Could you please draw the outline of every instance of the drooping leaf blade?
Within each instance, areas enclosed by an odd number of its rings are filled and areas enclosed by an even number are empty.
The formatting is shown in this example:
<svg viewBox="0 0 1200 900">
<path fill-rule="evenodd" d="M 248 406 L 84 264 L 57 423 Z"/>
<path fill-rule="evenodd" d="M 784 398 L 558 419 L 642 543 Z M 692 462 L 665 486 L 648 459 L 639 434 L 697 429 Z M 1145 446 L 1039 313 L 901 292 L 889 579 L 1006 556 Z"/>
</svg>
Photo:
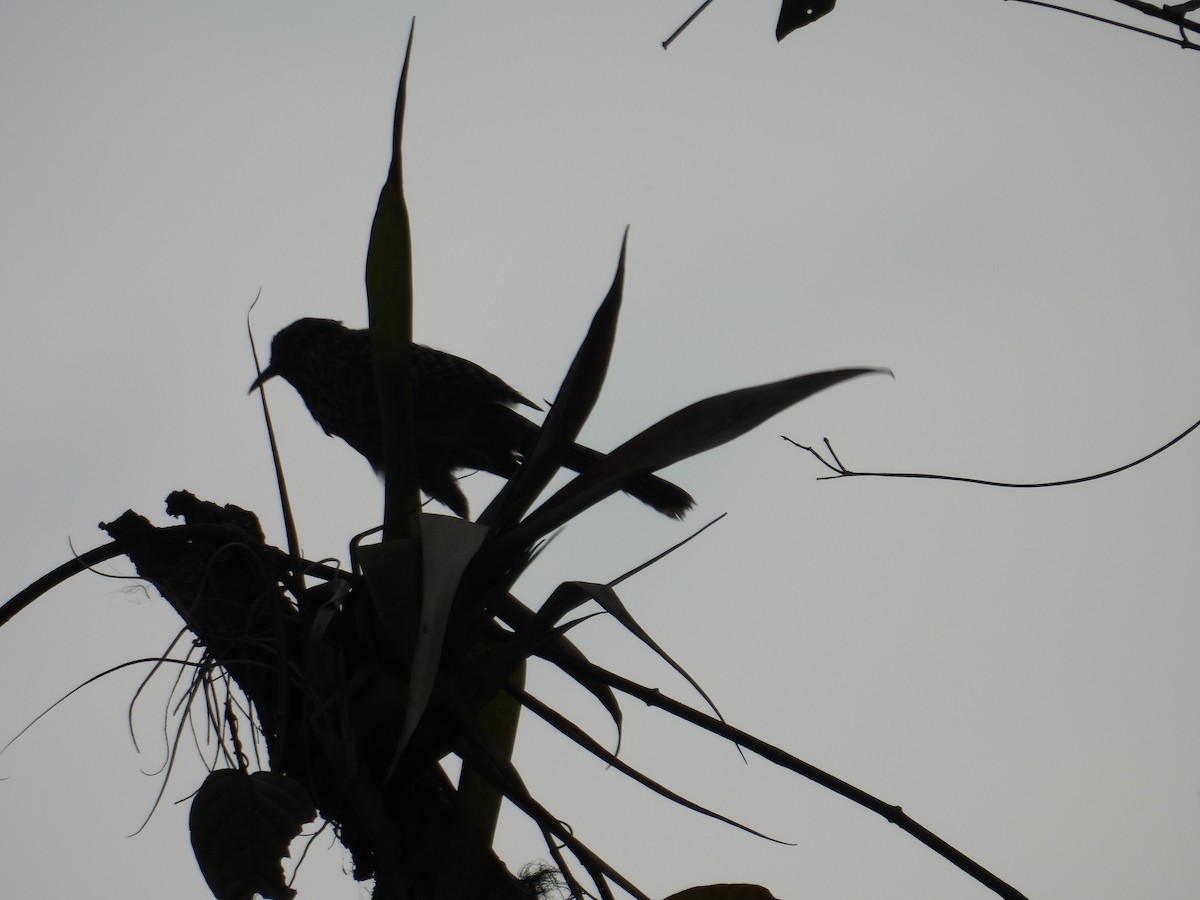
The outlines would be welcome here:
<svg viewBox="0 0 1200 900">
<path fill-rule="evenodd" d="M 532 655 L 552 661 L 545 655 L 547 647 L 568 658 L 583 662 L 588 660 L 579 648 L 559 631 L 547 627 L 537 618 L 535 613 L 510 594 L 496 610 L 496 617 L 516 633 L 508 639 L 524 648 L 524 658 Z M 598 700 L 611 717 L 617 730 L 619 744 L 623 720 L 623 715 L 615 694 L 609 687 L 590 678 L 585 674 L 567 673 Z M 505 664 L 511 667 L 513 663 L 510 658 Z M 537 629 L 537 634 L 531 634 L 530 629 Z"/>
<path fill-rule="evenodd" d="M 773 763 L 796 773 L 880 815 L 970 875 L 1005 900 L 1027 900 L 1026 895 L 1015 889 L 943 839 L 908 816 L 899 805 L 888 803 L 847 782 L 756 737 L 665 695 L 661 690 L 636 683 L 616 673 L 594 665 L 560 657 L 558 663 L 565 669 L 586 668 L 593 677 L 609 684 L 615 689 L 716 735 L 732 741 Z"/>
<path fill-rule="evenodd" d="M 718 718 L 724 721 L 724 717 L 701 685 L 650 636 L 635 619 L 610 585 L 584 583 L 584 587 L 590 592 L 592 597 L 603 609 L 665 662 L 695 690 Z"/>
<path fill-rule="evenodd" d="M 680 795 L 626 763 L 615 754 L 602 747 L 581 728 L 549 706 L 523 690 L 518 696 L 523 705 L 561 733 L 598 758 L 660 796 L 686 808 L 766 840 L 781 844 L 787 843 L 765 834 L 692 801 Z"/>
</svg>

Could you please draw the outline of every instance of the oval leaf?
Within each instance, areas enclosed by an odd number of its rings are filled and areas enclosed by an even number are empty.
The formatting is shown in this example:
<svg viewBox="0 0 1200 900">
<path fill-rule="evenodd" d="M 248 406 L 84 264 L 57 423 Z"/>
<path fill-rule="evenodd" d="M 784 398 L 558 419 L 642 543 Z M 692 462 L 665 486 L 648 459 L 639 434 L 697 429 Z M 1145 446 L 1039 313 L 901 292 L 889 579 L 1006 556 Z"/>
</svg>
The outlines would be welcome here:
<svg viewBox="0 0 1200 900">
<path fill-rule="evenodd" d="M 232 768 L 211 772 L 191 802 L 189 821 L 193 849 L 202 874 L 217 900 L 252 900 L 256 892 L 266 900 L 290 900 L 296 893 L 285 884 L 281 862 L 288 854 L 289 845 L 305 824 L 315 819 L 316 811 L 305 789 L 297 782 L 283 775 L 262 771 L 248 774 Z"/>
<path fill-rule="evenodd" d="M 690 888 L 670 896 L 665 900 L 777 900 L 765 887 L 751 884 L 717 884 Z"/>
</svg>

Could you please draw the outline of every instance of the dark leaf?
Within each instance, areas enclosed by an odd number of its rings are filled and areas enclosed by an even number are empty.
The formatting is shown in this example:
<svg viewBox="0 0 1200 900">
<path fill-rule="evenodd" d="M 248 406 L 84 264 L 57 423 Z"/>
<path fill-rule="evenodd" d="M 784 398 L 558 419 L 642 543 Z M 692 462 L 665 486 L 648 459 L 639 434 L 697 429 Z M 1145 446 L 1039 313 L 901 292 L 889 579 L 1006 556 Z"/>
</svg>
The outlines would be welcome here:
<svg viewBox="0 0 1200 900">
<path fill-rule="evenodd" d="M 418 546 L 421 552 L 422 588 L 419 621 L 414 638 L 404 725 L 392 758 L 393 768 L 424 714 L 436 680 L 452 606 L 463 571 L 478 549 L 488 530 L 482 526 L 453 517 L 422 514 L 422 541 L 390 541 L 360 548 L 359 557 L 367 583 L 378 606 L 385 610 L 389 602 L 398 603 L 392 595 L 403 589 L 416 562 L 412 551 Z"/>
<path fill-rule="evenodd" d="M 486 693 L 498 691 L 520 664 L 552 642 L 566 641 L 556 627 L 565 616 L 592 597 L 582 583 L 568 582 L 560 584 L 535 615 L 513 598 L 497 610 L 497 616 L 513 628 L 513 633 L 480 656 L 478 663 L 479 674 L 483 677 Z M 572 647 L 581 659 L 587 659 Z"/>
<path fill-rule="evenodd" d="M 543 424 L 537 444 L 518 472 L 479 520 L 481 524 L 506 525 L 520 518 L 557 472 L 561 458 L 575 440 L 595 405 L 604 382 L 615 338 L 623 291 L 626 243 L 623 238 L 616 272 L 608 293 L 598 310 Z"/>
<path fill-rule="evenodd" d="M 774 896 L 765 887 L 749 884 L 716 884 L 690 888 L 672 895 L 665 900 L 775 900 Z"/>
<path fill-rule="evenodd" d="M 480 889 L 488 867 L 487 849 L 493 845 L 504 795 L 485 777 L 464 762 L 454 803 L 454 822 L 450 830 L 452 837 L 443 847 L 438 889 L 438 900 L 481 896 Z M 513 695 L 524 689 L 526 668 L 522 663 L 509 680 L 509 691 L 498 692 L 474 717 L 475 723 L 499 753 L 511 758 L 516 738 L 521 702 Z"/>
<path fill-rule="evenodd" d="M 189 823 L 193 848 L 201 872 L 217 900 L 251 900 L 256 893 L 268 900 L 290 900 L 296 893 L 285 884 L 281 862 L 288 854 L 288 846 L 305 824 L 313 820 L 316 812 L 306 791 L 299 783 L 285 776 L 269 772 L 245 773 L 232 768 L 211 772 L 192 801 Z"/>
<path fill-rule="evenodd" d="M 515 665 L 514 659 L 536 655 L 551 661 L 542 645 L 548 645 L 557 653 L 578 661 L 588 662 L 582 652 L 564 635 L 548 628 L 543 620 L 537 618 L 534 612 L 509 595 L 497 610 L 497 617 L 516 633 L 511 640 L 520 642 L 521 654 L 506 662 L 509 667 Z M 623 716 L 614 692 L 608 686 L 596 681 L 585 674 L 568 673 L 586 690 L 593 694 L 609 714 L 617 729 L 619 744 Z M 528 629 L 537 630 L 531 640 L 526 640 Z"/>
<path fill-rule="evenodd" d="M 412 329 L 412 263 L 411 230 L 403 188 L 401 143 L 406 96 L 407 75 L 413 35 L 410 29 L 394 112 L 392 157 L 370 232 L 365 275 L 376 389 L 379 396 L 385 482 L 384 540 L 418 537 L 419 494 L 417 484 L 417 464 L 412 422 L 411 355 Z"/>
<path fill-rule="evenodd" d="M 611 880 L 639 900 L 651 900 L 644 893 L 581 842 L 564 822 L 552 814 L 532 797 L 519 773 L 506 754 L 500 752 L 486 735 L 482 734 L 469 715 L 464 710 L 458 710 L 462 734 L 466 741 L 460 750 L 464 765 L 469 765 L 485 778 L 515 806 L 532 819 L 545 835 L 552 835 L 560 845 L 576 857 L 593 880 L 601 898 L 615 898 L 607 881 Z M 556 861 L 560 858 L 548 842 Z M 564 868 L 564 877 L 570 876 Z"/>
<path fill-rule="evenodd" d="M 566 485 L 505 537 L 518 546 L 529 546 L 538 537 L 549 533 L 594 504 L 620 490 L 633 479 L 721 445 L 747 432 L 781 411 L 822 390 L 859 375 L 889 371 L 885 369 L 855 368 L 814 373 L 717 395 L 695 403 L 659 421 L 602 458 Z"/>
<path fill-rule="evenodd" d="M 694 811 L 774 843 L 785 843 L 702 806 L 672 791 L 626 763 L 600 745 L 578 726 L 541 701 L 526 692 L 522 692 L 518 695 L 525 706 L 561 733 L 595 755 L 606 764 L 615 768 L 662 797 Z"/>
<path fill-rule="evenodd" d="M 695 679 L 654 641 L 651 637 L 636 621 L 611 586 L 582 582 L 577 582 L 602 608 L 655 653 L 691 685 L 713 711 L 716 716 L 724 721 L 723 717 L 709 696 Z"/>
<path fill-rule="evenodd" d="M 793 31 L 808 25 L 832 11 L 836 4 L 836 0 L 783 0 L 776 29 L 776 37 L 778 42 Z"/>
</svg>

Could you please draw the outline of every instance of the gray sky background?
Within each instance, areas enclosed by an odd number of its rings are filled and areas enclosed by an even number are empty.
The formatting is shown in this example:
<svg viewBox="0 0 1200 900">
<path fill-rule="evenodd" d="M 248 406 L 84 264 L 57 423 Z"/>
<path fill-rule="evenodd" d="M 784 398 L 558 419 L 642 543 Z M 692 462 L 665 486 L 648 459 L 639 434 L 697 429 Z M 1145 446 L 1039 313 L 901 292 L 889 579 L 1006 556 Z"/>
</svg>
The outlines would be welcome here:
<svg viewBox="0 0 1200 900">
<path fill-rule="evenodd" d="M 683 526 L 617 497 L 566 530 L 519 588 L 535 604 L 563 579 L 609 580 L 725 511 L 718 528 L 622 588 L 625 603 L 714 696 L 728 719 L 904 809 L 1032 898 L 1111 900 L 1195 897 L 1200 876 L 1200 764 L 1196 438 L 1119 477 L 1051 491 L 1012 491 L 924 481 L 818 481 L 820 466 L 778 438 L 830 439 L 849 466 L 1026 481 L 1071 478 L 1124 464 L 1165 442 L 1197 417 L 1196 178 L 1198 56 L 1132 34 L 1002 0 L 845 0 L 830 17 L 775 45 L 776 3 L 717 3 L 665 54 L 660 45 L 695 2 L 255 3 L 11 3 L 0 9 L 0 288 L 7 326 L 0 331 L 5 597 L 103 536 L 94 527 L 131 507 L 163 523 L 162 498 L 177 487 L 258 510 L 272 539 L 283 540 L 243 322 L 260 286 L 255 325 L 261 341 L 301 314 L 365 323 L 362 266 L 369 223 L 387 162 L 391 106 L 409 16 L 418 16 L 405 140 L 420 340 L 476 359 L 534 398 L 551 397 L 611 277 L 623 227 L 631 225 L 625 313 L 609 380 L 584 439 L 603 450 L 697 398 L 814 369 L 890 365 L 897 377 L 860 379 L 800 405 L 741 440 L 669 471 L 700 503 Z M 711 881 L 759 881 L 781 898 L 965 900 L 993 896 L 895 828 L 854 805 L 629 702 L 624 755 L 681 792 L 797 846 L 777 847 L 668 805 L 526 720 L 517 755 L 533 790 L 590 845 L 653 896 Z M 203 776 L 199 754 L 185 747 L 155 817 L 137 837 L 162 782 L 164 674 L 133 714 L 141 752 L 130 744 L 124 713 L 144 668 L 111 675 L 60 706 L 0 757 L 0 874 L 8 897 L 206 898 L 186 837 L 186 798 Z M 162 600 L 94 575 L 57 590 L 0 631 L 0 737 L 6 739 L 77 682 L 126 659 L 161 654 L 179 625 Z M 349 536 L 378 522 L 382 490 L 364 462 L 319 431 L 283 384 L 270 392 L 307 556 L 344 558 Z M 589 654 L 683 698 L 687 688 L 609 623 L 595 620 L 577 633 Z M 299 899 L 362 897 L 336 848 L 305 863 Z M 530 685 L 610 741 L 612 732 L 587 697 L 538 666 Z M 500 853 L 513 866 L 547 854 L 516 814 L 502 821 Z M 482 499 L 497 483 L 479 475 L 471 490 Z"/>
</svg>

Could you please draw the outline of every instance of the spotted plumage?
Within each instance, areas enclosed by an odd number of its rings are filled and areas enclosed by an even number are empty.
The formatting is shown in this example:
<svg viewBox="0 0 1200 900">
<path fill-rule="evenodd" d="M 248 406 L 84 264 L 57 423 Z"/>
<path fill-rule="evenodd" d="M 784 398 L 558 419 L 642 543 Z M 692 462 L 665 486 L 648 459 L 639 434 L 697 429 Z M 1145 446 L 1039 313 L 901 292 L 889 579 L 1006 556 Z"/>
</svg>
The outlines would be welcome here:
<svg viewBox="0 0 1200 900">
<path fill-rule="evenodd" d="M 537 441 L 539 427 L 516 411 L 515 406 L 538 407 L 501 379 L 469 360 L 414 343 L 411 356 L 414 423 L 419 485 L 424 492 L 464 518 L 468 515 L 468 504 L 454 476 L 462 470 L 480 470 L 510 478 Z M 270 365 L 255 382 L 255 387 L 278 374 L 295 388 L 325 433 L 342 438 L 379 470 L 383 467 L 382 436 L 375 391 L 370 336 L 366 329 L 350 329 L 335 320 L 303 318 L 282 329 L 272 340 Z M 633 482 L 626 492 L 666 515 L 679 518 L 694 504 L 692 498 L 680 488 L 650 473 Z M 569 449 L 562 464 L 575 471 L 583 471 L 602 455 L 577 443 Z"/>
</svg>

